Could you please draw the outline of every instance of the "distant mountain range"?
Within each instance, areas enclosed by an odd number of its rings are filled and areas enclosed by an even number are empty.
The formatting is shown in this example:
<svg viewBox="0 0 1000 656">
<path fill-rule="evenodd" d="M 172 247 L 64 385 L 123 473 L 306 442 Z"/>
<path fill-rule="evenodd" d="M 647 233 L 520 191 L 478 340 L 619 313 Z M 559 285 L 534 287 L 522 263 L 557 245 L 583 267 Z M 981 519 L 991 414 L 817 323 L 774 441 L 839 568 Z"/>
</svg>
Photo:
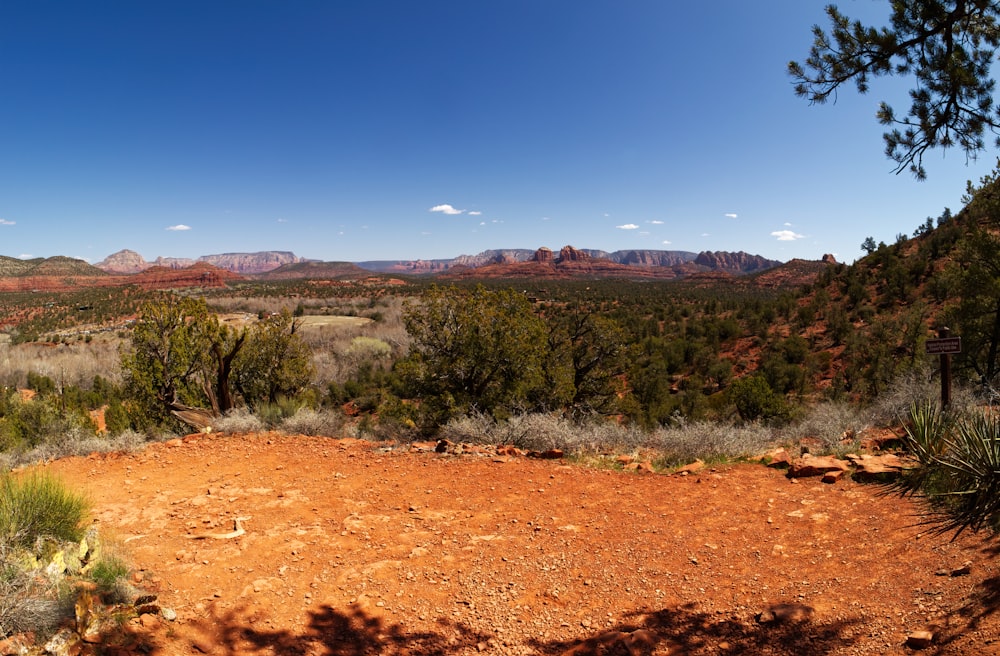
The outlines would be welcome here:
<svg viewBox="0 0 1000 656">
<path fill-rule="evenodd" d="M 451 259 L 363 261 L 352 264 L 370 272 L 417 275 L 460 272 L 487 267 L 500 268 L 495 273 L 502 275 L 503 268 L 522 263 L 555 263 L 588 261 L 606 268 L 610 265 L 651 269 L 684 267 L 691 264 L 698 271 L 722 271 L 736 276 L 777 267 L 781 262 L 746 253 L 708 252 L 698 253 L 668 250 L 625 250 L 610 252 L 566 246 L 556 255 L 549 249 L 498 249 L 484 251 L 476 255 L 461 255 Z M 322 269 L 313 262 L 287 251 L 269 251 L 250 253 L 228 253 L 202 256 L 196 259 L 160 257 L 149 263 L 137 252 L 126 249 L 109 256 L 93 266 L 109 274 L 134 274 L 156 266 L 171 269 L 182 269 L 201 262 L 241 275 L 256 276 L 273 272 L 281 277 L 306 277 L 310 271 L 317 273 Z"/>
<path fill-rule="evenodd" d="M 0 291 L 64 291 L 89 287 L 110 287 L 134 285 L 150 289 L 223 286 L 237 280 L 251 278 L 268 280 L 317 279 L 347 280 L 364 278 L 374 274 L 427 275 L 449 280 L 486 278 L 579 279 L 686 279 L 705 282 L 745 279 L 752 273 L 752 284 L 760 286 L 783 286 L 809 277 L 833 259 L 825 255 L 822 262 L 793 261 L 787 264 L 743 252 L 702 252 L 639 250 L 609 252 L 564 246 L 558 253 L 546 248 L 488 250 L 473 256 L 464 255 L 449 259 L 400 261 L 322 262 L 299 257 L 288 251 L 215 254 L 192 259 L 160 257 L 149 263 L 135 251 L 122 250 L 93 265 L 81 260 L 62 256 L 27 259 L 0 256 Z"/>
<path fill-rule="evenodd" d="M 584 261 L 638 268 L 675 268 L 691 265 L 709 270 L 721 270 L 734 275 L 752 273 L 779 266 L 783 262 L 741 252 L 733 253 L 708 251 L 700 253 L 670 250 L 623 250 L 612 252 L 589 249 L 576 249 L 571 246 L 565 246 L 556 254 L 548 248 L 531 249 L 508 249 L 488 250 L 472 256 L 464 255 L 449 259 L 394 261 L 365 261 L 356 263 L 359 267 L 380 273 L 427 274 L 461 271 L 486 267 L 508 267 L 522 263 L 551 263 L 558 264 Z"/>
</svg>

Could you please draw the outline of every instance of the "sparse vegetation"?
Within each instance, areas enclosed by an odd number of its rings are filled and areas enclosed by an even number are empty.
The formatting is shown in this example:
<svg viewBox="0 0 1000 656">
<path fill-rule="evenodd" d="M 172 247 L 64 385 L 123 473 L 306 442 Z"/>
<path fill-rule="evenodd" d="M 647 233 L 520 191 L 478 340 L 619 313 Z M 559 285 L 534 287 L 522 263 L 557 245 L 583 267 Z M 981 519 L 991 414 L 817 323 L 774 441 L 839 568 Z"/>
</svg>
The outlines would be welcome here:
<svg viewBox="0 0 1000 656">
<path fill-rule="evenodd" d="M 91 449 L 131 448 L 153 437 L 187 429 L 170 412 L 191 407 L 205 412 L 213 429 L 234 432 L 262 430 L 358 435 L 371 439 L 404 441 L 426 436 L 563 449 L 576 453 L 654 449 L 663 464 L 690 458 L 740 458 L 747 449 L 738 445 L 794 442 L 805 435 L 828 452 L 841 454 L 858 447 L 857 437 L 866 427 L 899 425 L 913 401 L 937 397 L 936 361 L 925 354 L 924 343 L 939 324 L 948 322 L 966 345 L 955 360 L 957 408 L 976 403 L 973 392 L 996 399 L 997 377 L 994 239 L 1000 220 L 995 174 L 971 189 L 965 210 L 920 221 L 911 239 L 903 235 L 889 246 L 865 240 L 867 255 L 853 265 L 831 264 L 812 269 L 805 285 L 759 284 L 755 276 L 720 282 L 503 280 L 443 287 L 416 278 L 404 286 L 317 281 L 243 282 L 232 288 L 182 293 L 102 292 L 107 298 L 79 295 L 14 296 L 18 315 L 0 348 L 0 451 L 6 466 Z M 108 328 L 90 340 L 71 321 L 76 302 Z M 51 342 L 27 342 L 25 329 Z"/>
<path fill-rule="evenodd" d="M 39 560 L 50 556 L 66 543 L 79 541 L 83 535 L 88 504 L 82 496 L 69 490 L 57 479 L 45 474 L 35 472 L 20 477 L 0 472 L 0 637 L 22 630 L 51 630 L 65 616 L 68 602 L 59 586 L 38 577 Z"/>
<path fill-rule="evenodd" d="M 68 490 L 56 478 L 40 473 L 31 473 L 19 478 L 7 473 L 0 475 L 0 540 L 9 549 L 36 550 L 48 540 L 57 542 L 78 541 L 83 535 L 83 523 L 87 510 L 87 503 L 83 497 Z"/>
</svg>

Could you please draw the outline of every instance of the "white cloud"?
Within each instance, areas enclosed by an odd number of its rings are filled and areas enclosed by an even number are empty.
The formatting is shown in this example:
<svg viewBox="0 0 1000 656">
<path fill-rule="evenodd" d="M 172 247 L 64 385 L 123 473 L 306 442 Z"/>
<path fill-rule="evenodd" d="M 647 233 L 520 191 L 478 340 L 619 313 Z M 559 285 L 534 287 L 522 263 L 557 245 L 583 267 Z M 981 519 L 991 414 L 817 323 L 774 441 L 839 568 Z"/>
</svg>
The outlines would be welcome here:
<svg viewBox="0 0 1000 656">
<path fill-rule="evenodd" d="M 615 227 L 618 229 L 625 230 L 634 230 L 638 228 L 639 226 L 635 224 L 625 224 L 621 225 Z"/>
<path fill-rule="evenodd" d="M 734 213 L 727 213 L 726 212 L 725 217 L 729 218 L 734 219 L 738 218 L 738 214 Z"/>
<path fill-rule="evenodd" d="M 178 225 L 168 226 L 165 230 L 172 231 L 186 231 L 191 230 L 191 227 L 183 224 L 176 224 Z"/>
<path fill-rule="evenodd" d="M 791 227 L 794 225 L 790 222 L 785 222 L 783 225 L 787 227 Z"/>
<path fill-rule="evenodd" d="M 14 225 L 17 223 L 14 221 L 12 221 L 4 219 L 0 219 L 0 225 Z"/>
<path fill-rule="evenodd" d="M 790 230 L 783 230 L 779 231 L 775 231 L 769 234 L 774 237 L 779 241 L 793 241 L 805 238 L 805 236 L 794 232 Z"/>
<path fill-rule="evenodd" d="M 703 233 L 699 236 L 703 237 L 707 237 L 711 236 L 710 233 Z"/>
<path fill-rule="evenodd" d="M 653 225 L 663 225 L 664 223 L 664 221 L 660 220 L 652 220 L 647 223 L 649 223 Z"/>
<path fill-rule="evenodd" d="M 465 210 L 457 209 L 449 204 L 440 204 L 429 209 L 430 212 L 437 212 L 442 213 L 448 215 L 456 215 L 461 214 L 465 212 Z"/>
<path fill-rule="evenodd" d="M 282 218 L 278 218 L 277 221 L 279 223 L 288 223 L 288 219 Z"/>
<path fill-rule="evenodd" d="M 471 216 L 481 216 L 483 212 L 479 211 L 470 211 L 467 213 Z"/>
<path fill-rule="evenodd" d="M 664 245 L 670 245 L 673 243 L 669 240 L 665 240 L 661 243 Z"/>
<path fill-rule="evenodd" d="M 18 256 L 19 259 L 32 259 L 33 255 L 31 254 L 23 253 L 19 255 Z"/>
</svg>

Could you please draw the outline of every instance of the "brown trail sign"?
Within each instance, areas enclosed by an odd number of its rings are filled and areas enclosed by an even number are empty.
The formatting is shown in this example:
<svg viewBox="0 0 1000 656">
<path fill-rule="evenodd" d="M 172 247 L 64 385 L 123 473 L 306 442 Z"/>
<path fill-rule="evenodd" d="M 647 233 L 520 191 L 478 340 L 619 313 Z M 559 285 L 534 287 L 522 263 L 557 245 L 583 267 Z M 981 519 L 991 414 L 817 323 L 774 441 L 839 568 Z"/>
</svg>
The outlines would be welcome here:
<svg viewBox="0 0 1000 656">
<path fill-rule="evenodd" d="M 946 337 L 948 338 L 931 339 L 926 341 L 926 353 L 933 355 L 956 354 L 961 353 L 961 337 Z"/>
<path fill-rule="evenodd" d="M 942 409 L 946 409 L 950 403 L 951 393 L 951 355 L 961 353 L 961 337 L 949 337 L 950 330 L 946 326 L 938 330 L 939 339 L 930 339 L 926 341 L 926 353 L 940 355 L 941 383 L 941 403 Z"/>
</svg>

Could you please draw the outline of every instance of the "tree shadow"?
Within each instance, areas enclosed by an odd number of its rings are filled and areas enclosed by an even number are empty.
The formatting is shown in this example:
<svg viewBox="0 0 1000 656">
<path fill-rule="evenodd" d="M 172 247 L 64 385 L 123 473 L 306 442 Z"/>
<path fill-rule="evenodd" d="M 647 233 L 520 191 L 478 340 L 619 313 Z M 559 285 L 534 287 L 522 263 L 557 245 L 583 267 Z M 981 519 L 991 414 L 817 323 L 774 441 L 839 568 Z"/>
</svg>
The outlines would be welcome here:
<svg viewBox="0 0 1000 656">
<path fill-rule="evenodd" d="M 651 612 L 637 612 L 626 615 L 626 621 L 614 628 L 584 640 L 545 642 L 535 641 L 530 644 L 537 651 L 544 654 L 570 654 L 574 656 L 647 656 L 655 650 L 686 654 L 701 653 L 743 654 L 766 653 L 778 656 L 819 656 L 840 652 L 854 644 L 855 627 L 861 623 L 860 618 L 819 623 L 813 620 L 811 608 L 797 604 L 780 604 L 772 607 L 766 620 L 760 622 L 757 617 L 739 618 L 698 610 L 694 603 Z"/>
<path fill-rule="evenodd" d="M 841 651 L 853 645 L 860 619 L 826 622 L 814 621 L 811 608 L 793 604 L 778 605 L 765 623 L 753 617 L 739 618 L 698 610 L 694 603 L 650 612 L 638 611 L 627 614 L 624 622 L 584 637 L 567 640 L 529 640 L 524 644 L 538 654 L 577 656 L 648 656 L 655 651 L 667 650 L 671 653 L 767 653 L 777 656 L 821 656 Z M 258 628 L 259 619 L 241 608 L 213 614 L 185 625 L 185 639 L 194 651 L 210 654 L 241 654 L 264 653 L 285 656 L 304 654 L 330 656 L 443 656 L 487 650 L 491 651 L 497 637 L 476 631 L 462 623 L 443 619 L 431 630 L 415 630 L 370 614 L 355 605 L 343 610 L 324 605 L 308 613 L 308 625 L 301 631 Z M 153 645 L 149 653 L 157 653 L 163 645 Z"/>
<path fill-rule="evenodd" d="M 948 626 L 940 632 L 936 639 L 936 654 L 943 653 L 948 647 L 967 634 L 977 631 L 983 622 L 1000 611 L 1000 575 L 982 580 L 972 591 L 966 599 L 965 604 L 951 613 L 953 617 L 961 618 L 962 622 L 957 626 Z"/>
<path fill-rule="evenodd" d="M 309 623 L 300 634 L 287 629 L 265 629 L 256 627 L 257 619 L 241 608 L 210 616 L 188 624 L 200 637 L 191 638 L 193 648 L 199 652 L 231 654 L 265 653 L 279 656 L 305 654 L 334 656 L 409 655 L 443 656 L 470 648 L 474 650 L 490 637 L 476 632 L 463 624 L 442 620 L 438 623 L 439 631 L 413 631 L 399 623 L 391 623 L 356 606 L 343 610 L 324 605 L 308 613 Z"/>
</svg>

